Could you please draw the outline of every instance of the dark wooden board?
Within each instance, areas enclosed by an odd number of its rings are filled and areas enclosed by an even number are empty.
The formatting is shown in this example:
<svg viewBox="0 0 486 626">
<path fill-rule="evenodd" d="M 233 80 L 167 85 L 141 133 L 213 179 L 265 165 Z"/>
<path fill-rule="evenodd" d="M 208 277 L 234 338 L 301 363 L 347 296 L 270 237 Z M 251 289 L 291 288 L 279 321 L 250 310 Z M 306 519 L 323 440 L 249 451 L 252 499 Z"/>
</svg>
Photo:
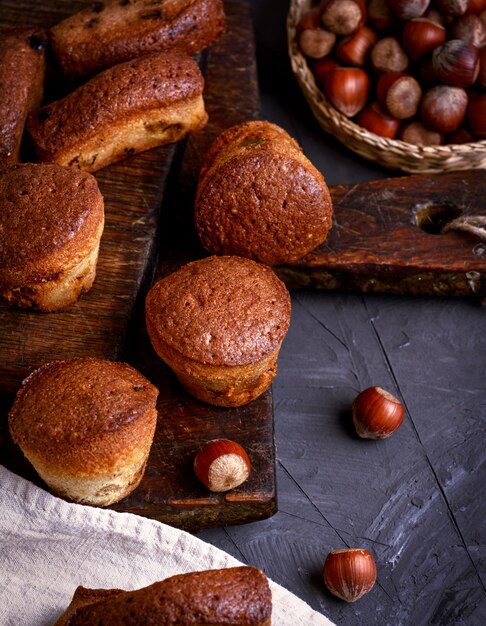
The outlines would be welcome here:
<svg viewBox="0 0 486 626">
<path fill-rule="evenodd" d="M 450 217 L 479 215 L 486 216 L 486 173 L 477 170 L 429 175 L 418 175 L 331 187 L 334 211 L 333 225 L 326 242 L 297 264 L 278 268 L 279 275 L 292 287 L 307 287 L 358 292 L 386 292 L 398 294 L 486 296 L 486 242 L 473 234 L 455 231 L 438 234 L 441 222 L 448 222 Z M 426 221 L 426 230 L 418 225 Z"/>
<path fill-rule="evenodd" d="M 159 420 L 153 447 L 142 483 L 131 495 L 113 507 L 119 511 L 129 511 L 188 529 L 237 524 L 267 517 L 276 512 L 275 465 L 272 394 L 271 389 L 249 405 L 236 409 L 224 409 L 203 404 L 191 398 L 179 385 L 170 371 L 155 355 L 146 336 L 143 318 L 143 302 L 152 277 L 166 274 L 185 262 L 203 255 L 195 237 L 191 216 L 197 174 L 204 152 L 216 135 L 233 124 L 257 117 L 259 104 L 252 23 L 248 7 L 235 2 L 226 2 L 228 29 L 222 40 L 202 55 L 201 64 L 205 77 L 205 99 L 210 121 L 207 128 L 185 142 L 149 151 L 94 173 L 105 199 L 106 225 L 102 240 L 96 280 L 93 289 L 68 310 L 48 315 L 10 309 L 4 305 L 0 309 L 0 391 L 15 392 L 24 376 L 46 361 L 88 355 L 127 360 L 136 366 L 161 389 L 158 405 Z M 228 494 L 210 494 L 195 480 L 192 461 L 201 442 L 219 437 L 233 438 L 246 447 L 254 469 L 246 484 Z M 29 23 L 52 24 L 88 3 L 52 1 L 41 6 L 32 1 L 3 2 L 2 25 Z M 0 463 L 37 483 L 43 484 L 8 436 L 7 413 L 14 397 L 10 392 L 0 397 Z"/>
</svg>

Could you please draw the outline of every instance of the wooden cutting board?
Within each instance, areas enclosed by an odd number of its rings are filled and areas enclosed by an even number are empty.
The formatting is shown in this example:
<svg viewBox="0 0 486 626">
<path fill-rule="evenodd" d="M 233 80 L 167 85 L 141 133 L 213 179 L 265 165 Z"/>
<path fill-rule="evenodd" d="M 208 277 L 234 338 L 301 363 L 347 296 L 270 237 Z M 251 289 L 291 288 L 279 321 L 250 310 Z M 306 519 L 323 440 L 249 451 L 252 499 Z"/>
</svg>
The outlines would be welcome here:
<svg viewBox="0 0 486 626">
<path fill-rule="evenodd" d="M 186 262 L 203 256 L 191 218 L 195 186 L 202 156 L 212 140 L 227 127 L 258 116 L 259 108 L 253 30 L 249 8 L 236 2 L 225 2 L 229 28 L 223 38 L 201 56 L 200 62 L 205 76 L 205 100 L 210 122 L 207 128 L 185 142 L 149 151 L 95 173 L 105 200 L 106 224 L 102 239 L 96 280 L 92 290 L 66 311 L 44 314 L 14 310 L 0 304 L 0 392 L 0 456 L 0 462 L 13 471 L 42 485 L 35 472 L 8 436 L 7 415 L 15 392 L 24 376 L 46 361 L 87 355 L 126 360 L 134 365 L 156 384 L 160 391 L 158 406 L 158 424 L 147 468 L 141 484 L 130 496 L 111 508 L 147 516 L 190 530 L 255 521 L 272 515 L 277 509 L 272 395 L 270 390 L 249 405 L 236 409 L 217 408 L 201 403 L 186 394 L 167 367 L 156 357 L 147 338 L 143 321 L 143 305 L 146 293 L 154 277 L 164 275 Z M 226 494 L 211 494 L 197 482 L 192 467 L 193 459 L 202 442 L 219 437 L 234 439 L 246 448 L 252 464 L 251 476 L 241 487 Z M 29 0 L 3 0 L 1 20 L 4 26 L 34 23 L 50 26 L 87 3 L 54 0 L 44 4 Z"/>
<path fill-rule="evenodd" d="M 479 170 L 430 175 L 416 175 L 349 185 L 330 187 L 334 211 L 333 226 L 324 244 L 293 266 L 278 267 L 277 272 L 288 286 L 359 292 L 385 292 L 399 294 L 473 296 L 482 298 L 486 296 L 486 241 L 477 235 L 461 231 L 440 232 L 454 217 L 481 216 L 486 220 L 486 172 Z"/>
</svg>

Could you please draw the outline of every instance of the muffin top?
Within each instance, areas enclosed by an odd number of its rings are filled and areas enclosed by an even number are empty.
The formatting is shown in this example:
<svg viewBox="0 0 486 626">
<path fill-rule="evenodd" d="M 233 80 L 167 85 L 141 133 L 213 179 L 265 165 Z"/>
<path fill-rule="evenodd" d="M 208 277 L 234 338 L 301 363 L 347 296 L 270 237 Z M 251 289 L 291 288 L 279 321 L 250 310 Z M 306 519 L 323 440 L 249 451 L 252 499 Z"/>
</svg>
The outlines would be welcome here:
<svg viewBox="0 0 486 626">
<path fill-rule="evenodd" d="M 121 436 L 120 441 L 124 447 L 123 430 L 155 407 L 158 391 L 145 377 L 132 367 L 124 363 L 89 357 L 83 357 L 71 360 L 50 362 L 30 374 L 23 382 L 9 415 L 9 427 L 14 441 L 22 448 L 34 449 L 47 455 L 52 452 L 57 458 L 69 451 L 74 451 L 79 458 L 80 452 L 88 452 L 91 441 L 96 445 L 107 436 L 111 439 Z M 89 459 L 80 458 L 81 463 L 88 463 Z"/>
<path fill-rule="evenodd" d="M 267 121 L 251 121 L 233 127 L 225 131 L 213 142 L 205 156 L 199 178 L 195 206 L 195 220 L 200 240 L 206 249 L 215 254 L 227 254 L 244 256 L 271 265 L 296 262 L 324 241 L 331 226 L 332 216 L 332 203 L 329 191 L 322 175 L 305 156 L 296 141 L 281 128 Z"/>
<path fill-rule="evenodd" d="M 288 329 L 291 309 L 290 296 L 286 288 L 269 267 L 257 263 L 249 259 L 232 256 L 212 256 L 188 264 L 155 284 L 148 294 L 146 304 L 147 326 L 156 337 L 184 356 L 199 362 L 216 365 L 244 365 L 258 361 L 278 348 Z"/>
<path fill-rule="evenodd" d="M 99 237 L 104 221 L 104 203 L 96 181 L 92 175 L 55 164 L 15 164 L 0 171 L 0 276 L 6 280 L 13 279 L 19 273 L 23 279 L 39 280 L 50 278 L 61 270 L 74 266 L 89 252 Z"/>
</svg>

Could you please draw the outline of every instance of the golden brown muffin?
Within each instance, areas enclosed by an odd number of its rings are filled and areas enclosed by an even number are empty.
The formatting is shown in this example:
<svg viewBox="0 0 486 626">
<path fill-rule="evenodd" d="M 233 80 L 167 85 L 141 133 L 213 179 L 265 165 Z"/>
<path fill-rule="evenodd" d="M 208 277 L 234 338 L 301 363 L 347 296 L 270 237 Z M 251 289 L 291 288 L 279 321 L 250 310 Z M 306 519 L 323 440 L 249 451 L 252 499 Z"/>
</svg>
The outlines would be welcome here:
<svg viewBox="0 0 486 626">
<path fill-rule="evenodd" d="M 53 27 L 50 32 L 50 43 L 61 71 L 68 81 L 78 80 L 120 63 L 154 52 L 178 50 L 190 55 L 215 42 L 225 30 L 226 22 L 224 10 L 221 0 L 109 0 L 105 2 L 96 2 Z"/>
<path fill-rule="evenodd" d="M 36 114 L 31 115 L 28 122 L 28 129 L 39 160 L 45 162 L 53 162 L 92 172 L 132 154 L 181 139 L 188 133 L 203 128 L 207 121 L 207 116 L 202 95 L 204 82 L 198 66 L 192 58 L 175 53 L 156 53 L 108 69 L 63 98 L 44 107 Z"/>
<path fill-rule="evenodd" d="M 202 244 L 210 253 L 240 255 L 271 265 L 295 262 L 324 241 L 331 226 L 332 216 L 332 205 L 329 191 L 322 175 L 305 156 L 296 141 L 277 125 L 264 121 L 251 121 L 233 127 L 222 133 L 209 148 L 200 172 L 195 205 L 195 222 Z"/>
<path fill-rule="evenodd" d="M 80 503 L 98 506 L 106 506 L 120 500 L 136 488 L 142 478 L 152 442 L 157 419 L 156 402 L 158 391 L 145 377 L 127 364 L 89 357 L 51 362 L 36 370 L 24 380 L 8 417 L 11 437 L 52 491 L 64 498 Z"/>
<path fill-rule="evenodd" d="M 104 224 L 104 202 L 96 181 L 92 175 L 58 165 L 16 164 L 0 171 L 0 296 L 12 305 L 44 311 L 54 311 L 74 303 L 82 293 L 90 289 L 95 277 L 99 246 Z"/>
<path fill-rule="evenodd" d="M 29 114 L 40 106 L 43 94 L 45 73 L 45 48 L 47 44 L 47 36 L 45 32 L 37 28 L 17 28 L 0 30 L 0 165 L 4 165 L 18 162 L 20 158 L 20 150 L 25 123 Z"/>
<path fill-rule="evenodd" d="M 135 591 L 108 590 L 111 594 L 107 597 L 107 590 L 90 590 L 82 588 L 81 594 L 76 590 L 72 603 L 54 626 L 93 626 L 93 624 L 123 624 L 127 626 L 167 626 L 175 624 L 201 626 L 271 626 L 272 601 L 271 592 L 266 575 L 259 569 L 252 567 L 236 567 L 217 570 L 209 570 L 177 575 Z M 86 603 L 88 591 L 93 595 L 91 604 Z M 99 599 L 94 599 L 99 591 Z"/>
<path fill-rule="evenodd" d="M 158 354 L 173 370 L 181 383 L 188 391 L 201 400 L 220 406 L 240 406 L 253 400 L 269 387 L 277 371 L 277 359 L 281 344 L 289 327 L 291 310 L 290 297 L 285 286 L 268 267 L 240 257 L 214 256 L 190 263 L 153 285 L 146 299 L 146 325 L 153 347 Z"/>
</svg>

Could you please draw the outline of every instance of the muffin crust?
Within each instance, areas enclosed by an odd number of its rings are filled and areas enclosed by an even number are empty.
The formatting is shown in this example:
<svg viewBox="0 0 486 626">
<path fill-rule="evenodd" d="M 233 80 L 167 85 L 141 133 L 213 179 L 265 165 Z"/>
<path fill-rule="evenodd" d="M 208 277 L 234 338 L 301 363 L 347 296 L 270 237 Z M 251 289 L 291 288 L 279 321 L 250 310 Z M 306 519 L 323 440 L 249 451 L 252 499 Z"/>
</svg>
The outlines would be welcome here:
<svg viewBox="0 0 486 626">
<path fill-rule="evenodd" d="M 47 43 L 47 35 L 42 29 L 33 28 L 25 28 L 5 29 L 0 31 L 0 165 L 5 165 L 19 161 L 22 138 L 28 114 L 39 107 L 43 96 L 45 72 L 45 50 Z"/>
<path fill-rule="evenodd" d="M 226 22 L 222 0 L 109 0 L 105 2 L 97 2 L 64 20 L 50 30 L 51 45 L 63 75 L 69 80 L 78 80 L 112 66 L 154 52 L 178 50 L 186 54 L 191 55 L 216 41 L 225 30 Z"/>
<path fill-rule="evenodd" d="M 62 621 L 56 625 L 79 626 L 97 624 L 151 625 L 192 624 L 202 626 L 217 626 L 221 625 L 242 626 L 269 626 L 271 622 L 272 601 L 270 588 L 263 572 L 253 567 L 237 567 L 225 569 L 201 571 L 177 575 L 139 590 L 116 593 L 110 597 L 74 610 Z"/>
<path fill-rule="evenodd" d="M 158 145 L 179 140 L 189 132 L 202 128 L 208 122 L 202 95 L 204 82 L 199 68 L 193 59 L 177 52 L 153 54 L 118 65 L 103 72 L 62 99 L 48 105 L 29 118 L 28 129 L 38 157 L 42 162 L 53 162 L 89 171 L 95 171 L 113 162 Z"/>
<path fill-rule="evenodd" d="M 213 256 L 189 264 L 154 285 L 147 298 L 146 308 L 151 327 L 162 341 L 184 356 L 205 364 L 240 366 L 258 361 L 273 352 L 281 343 L 287 331 L 290 317 L 290 299 L 286 288 L 269 268 L 239 257 L 221 257 Z"/>
<path fill-rule="evenodd" d="M 331 226 L 332 212 L 331 198 L 322 174 L 307 159 L 295 140 L 279 127 L 266 121 L 250 121 L 224 131 L 213 143 L 206 154 L 200 173 L 195 204 L 195 220 L 199 236 L 204 247 L 214 254 L 233 254 L 248 257 L 270 265 L 295 262 L 324 241 Z"/>
</svg>

